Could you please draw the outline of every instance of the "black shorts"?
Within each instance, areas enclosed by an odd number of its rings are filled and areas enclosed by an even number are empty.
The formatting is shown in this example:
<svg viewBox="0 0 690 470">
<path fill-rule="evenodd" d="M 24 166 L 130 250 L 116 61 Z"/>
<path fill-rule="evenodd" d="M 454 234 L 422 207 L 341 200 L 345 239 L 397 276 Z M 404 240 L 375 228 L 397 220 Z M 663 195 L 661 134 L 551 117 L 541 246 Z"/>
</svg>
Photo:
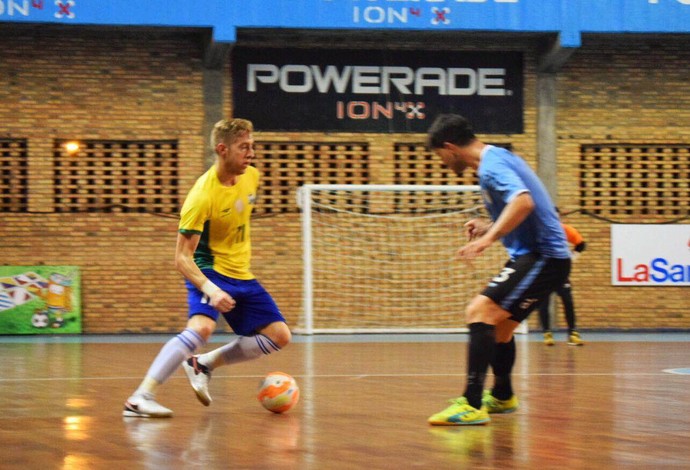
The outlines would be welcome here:
<svg viewBox="0 0 690 470">
<path fill-rule="evenodd" d="M 500 273 L 491 280 L 481 294 L 487 296 L 505 310 L 511 313 L 510 319 L 519 322 L 527 318 L 530 313 L 542 303 L 547 300 L 550 293 L 559 288 L 568 280 L 571 264 L 571 259 L 546 258 L 536 254 L 526 254 L 508 262 Z"/>
</svg>

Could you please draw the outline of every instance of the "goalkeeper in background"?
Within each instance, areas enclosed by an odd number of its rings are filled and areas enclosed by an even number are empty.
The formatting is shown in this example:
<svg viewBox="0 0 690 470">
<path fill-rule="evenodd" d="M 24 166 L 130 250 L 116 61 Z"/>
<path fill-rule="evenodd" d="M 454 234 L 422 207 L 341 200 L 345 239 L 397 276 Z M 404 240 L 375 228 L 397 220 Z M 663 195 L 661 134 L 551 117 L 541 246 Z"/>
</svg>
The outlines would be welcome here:
<svg viewBox="0 0 690 470">
<path fill-rule="evenodd" d="M 467 379 L 465 391 L 461 397 L 451 400 L 451 405 L 428 419 L 431 425 L 475 425 L 490 422 L 489 413 L 507 413 L 518 409 L 518 400 L 512 389 L 511 375 L 516 353 L 513 333 L 516 327 L 555 290 L 567 281 L 571 267 L 570 253 L 564 232 L 554 206 L 543 184 L 523 159 L 505 149 L 485 144 L 477 139 L 468 120 L 459 115 L 444 114 L 437 117 L 428 132 L 428 145 L 449 169 L 460 176 L 466 168 L 473 168 L 477 172 L 484 202 L 492 220 L 474 219 L 467 222 L 465 226 L 469 241 L 457 251 L 457 258 L 470 261 L 480 255 L 496 241 L 501 240 L 509 255 L 508 263 L 466 307 L 466 318 L 469 328 Z M 484 392 L 484 383 L 490 364 L 495 378 L 492 390 Z"/>
<path fill-rule="evenodd" d="M 584 343 L 576 329 L 576 317 L 571 285 L 568 279 L 563 285 L 556 289 L 555 293 L 561 298 L 563 304 L 568 331 L 568 339 L 567 344 L 573 346 L 582 346 Z M 565 232 L 567 240 L 573 247 L 572 259 L 576 260 L 586 247 L 586 243 L 579 231 L 569 224 L 561 223 Z M 551 346 L 555 344 L 554 338 L 550 325 L 549 306 L 550 302 L 546 301 L 539 307 L 539 316 L 544 336 L 544 344 Z M 560 214 L 557 207 L 556 211 Z"/>
</svg>

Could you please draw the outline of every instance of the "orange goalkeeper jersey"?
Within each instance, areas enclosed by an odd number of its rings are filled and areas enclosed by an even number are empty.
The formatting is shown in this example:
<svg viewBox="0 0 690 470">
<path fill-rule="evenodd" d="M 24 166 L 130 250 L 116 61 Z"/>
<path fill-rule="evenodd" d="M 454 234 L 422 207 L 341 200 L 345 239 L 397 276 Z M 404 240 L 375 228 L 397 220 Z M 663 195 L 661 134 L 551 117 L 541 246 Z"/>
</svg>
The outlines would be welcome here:
<svg viewBox="0 0 690 470">
<path fill-rule="evenodd" d="M 584 240 L 583 236 L 572 226 L 564 223 L 562 225 L 566 235 L 567 241 L 571 244 L 575 246 L 580 245 Z"/>
</svg>

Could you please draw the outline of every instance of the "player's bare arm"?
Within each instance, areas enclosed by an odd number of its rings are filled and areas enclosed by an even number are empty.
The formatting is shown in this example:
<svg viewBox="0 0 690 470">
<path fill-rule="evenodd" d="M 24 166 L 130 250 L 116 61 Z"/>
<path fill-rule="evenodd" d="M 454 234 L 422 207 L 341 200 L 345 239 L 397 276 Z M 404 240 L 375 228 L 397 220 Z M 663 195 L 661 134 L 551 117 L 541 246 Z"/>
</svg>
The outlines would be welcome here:
<svg viewBox="0 0 690 470">
<path fill-rule="evenodd" d="M 470 242 L 458 250 L 457 257 L 461 259 L 472 259 L 478 256 L 493 243 L 512 231 L 524 221 L 534 209 L 535 205 L 533 200 L 529 193 L 525 192 L 518 195 L 505 207 L 495 222 L 489 226 L 484 234 Z"/>
<path fill-rule="evenodd" d="M 485 234 L 488 230 L 492 224 L 492 222 L 485 218 L 476 218 L 472 219 L 464 224 L 465 230 L 466 235 L 469 241 L 471 241 Z"/>
<path fill-rule="evenodd" d="M 175 264 L 176 268 L 180 273 L 208 296 L 210 305 L 221 313 L 231 311 L 235 306 L 235 300 L 226 292 L 214 285 L 201 271 L 194 261 L 194 253 L 198 245 L 201 236 L 197 234 L 186 234 L 178 233 L 175 257 Z"/>
</svg>

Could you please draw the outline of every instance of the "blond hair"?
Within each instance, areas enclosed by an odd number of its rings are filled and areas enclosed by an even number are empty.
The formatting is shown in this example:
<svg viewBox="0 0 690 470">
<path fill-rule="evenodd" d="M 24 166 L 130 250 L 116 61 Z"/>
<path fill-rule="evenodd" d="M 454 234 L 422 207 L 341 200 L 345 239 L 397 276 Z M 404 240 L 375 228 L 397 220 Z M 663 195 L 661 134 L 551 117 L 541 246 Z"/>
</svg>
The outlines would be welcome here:
<svg viewBox="0 0 690 470">
<path fill-rule="evenodd" d="M 211 134 L 211 145 L 213 149 L 220 143 L 232 144 L 241 134 L 253 132 L 253 125 L 251 121 L 244 119 L 236 118 L 230 120 L 222 119 L 215 124 Z"/>
</svg>

